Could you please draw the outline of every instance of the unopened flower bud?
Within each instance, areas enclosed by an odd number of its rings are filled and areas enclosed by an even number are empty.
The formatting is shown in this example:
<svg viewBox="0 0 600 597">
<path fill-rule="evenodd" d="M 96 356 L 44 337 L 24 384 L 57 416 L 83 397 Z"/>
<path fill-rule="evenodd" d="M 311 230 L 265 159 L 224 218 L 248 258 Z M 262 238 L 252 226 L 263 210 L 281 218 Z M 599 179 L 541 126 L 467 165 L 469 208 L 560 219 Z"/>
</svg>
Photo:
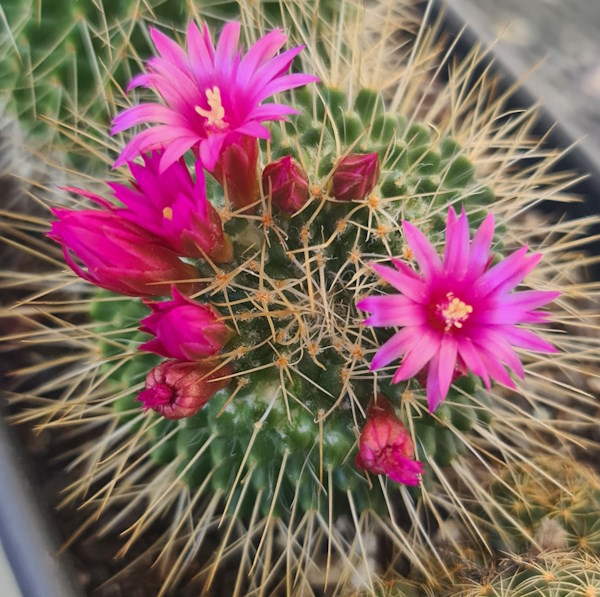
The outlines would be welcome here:
<svg viewBox="0 0 600 597">
<path fill-rule="evenodd" d="M 419 474 L 423 473 L 423 467 L 422 463 L 414 459 L 414 445 L 410 435 L 403 424 L 398 418 L 389 402 L 380 394 L 377 398 L 377 403 L 371 404 L 367 413 L 367 421 L 361 432 L 359 440 L 359 450 L 355 460 L 356 467 L 377 474 L 385 474 L 393 481 L 407 485 L 419 485 Z"/>
<path fill-rule="evenodd" d="M 308 177 L 299 163 L 289 155 L 281 158 L 267 165 L 262 173 L 262 185 L 265 196 L 270 195 L 272 202 L 280 211 L 290 214 L 294 213 L 301 209 L 310 197 Z"/>
<path fill-rule="evenodd" d="M 173 300 L 160 302 L 143 301 L 154 311 L 141 321 L 141 331 L 153 334 L 155 338 L 141 345 L 140 349 L 158 354 L 165 357 L 186 361 L 200 360 L 220 352 L 222 348 L 229 338 L 230 332 L 226 325 L 221 321 L 220 315 L 216 309 L 209 304 L 199 303 L 189 299 L 173 288 Z"/>
<path fill-rule="evenodd" d="M 258 200 L 259 192 L 257 167 L 258 161 L 258 143 L 255 138 L 247 135 L 238 135 L 235 141 L 223 148 L 214 168 L 211 172 L 215 178 L 224 188 L 230 204 L 236 209 L 246 208 Z"/>
<path fill-rule="evenodd" d="M 78 210 L 56 208 L 51 211 L 56 217 L 48 236 L 62 245 L 66 262 L 76 274 L 95 285 L 117 293 L 133 296 L 158 296 L 168 294 L 173 283 L 192 293 L 196 285 L 184 280 L 196 278 L 198 274 L 194 266 L 185 263 L 159 239 L 133 222 L 127 221 L 114 212 L 94 209 Z"/>
<path fill-rule="evenodd" d="M 176 361 L 171 360 L 162 362 L 148 373 L 146 379 L 146 389 L 139 394 L 138 399 L 143 405 L 146 410 L 151 409 L 168 419 L 179 419 L 192 416 L 202 408 L 215 393 L 226 386 L 230 380 L 226 378 L 233 372 L 229 366 L 218 367 L 214 362 L 207 363 Z"/>
<path fill-rule="evenodd" d="M 331 186 L 331 195 L 336 199 L 342 201 L 355 201 L 364 199 L 374 188 L 378 181 L 380 170 L 378 154 L 376 153 L 368 154 L 351 154 L 340 160 L 336 167 L 332 177 Z"/>
</svg>

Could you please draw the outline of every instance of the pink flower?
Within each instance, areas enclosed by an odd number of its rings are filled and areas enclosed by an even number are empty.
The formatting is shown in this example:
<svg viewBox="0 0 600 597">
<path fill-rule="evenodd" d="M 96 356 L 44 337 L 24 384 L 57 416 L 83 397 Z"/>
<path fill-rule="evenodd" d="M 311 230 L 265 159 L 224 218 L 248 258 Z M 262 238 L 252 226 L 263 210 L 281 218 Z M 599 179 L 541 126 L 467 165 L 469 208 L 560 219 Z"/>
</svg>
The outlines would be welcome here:
<svg viewBox="0 0 600 597">
<path fill-rule="evenodd" d="M 393 481 L 407 485 L 419 485 L 419 475 L 423 473 L 423 467 L 422 463 L 414 459 L 414 444 L 408 432 L 403 424 L 395 414 L 393 408 L 382 395 L 378 395 L 376 404 L 372 403 L 367 412 L 367 421 L 361 432 L 359 440 L 359 450 L 355 459 L 355 464 L 357 468 L 377 474 L 385 474 Z"/>
<path fill-rule="evenodd" d="M 403 360 L 392 379 L 394 383 L 411 378 L 428 365 L 426 388 L 429 408 L 431 413 L 446 396 L 456 368 L 469 370 L 482 378 L 488 390 L 491 378 L 506 386 L 515 387 L 504 364 L 522 378 L 524 374 L 522 364 L 513 347 L 542 352 L 556 352 L 555 348 L 531 331 L 515 326 L 520 323 L 537 323 L 546 321 L 548 314 L 535 309 L 553 301 L 560 293 L 549 291 L 533 291 L 511 292 L 540 261 L 541 254 L 526 255 L 527 245 L 492 267 L 490 253 L 494 229 L 494 218 L 490 213 L 470 241 L 468 221 L 463 209 L 460 219 L 449 207 L 446 231 L 446 246 L 442 261 L 426 237 L 410 223 L 403 222 L 405 237 L 420 268 L 420 275 L 398 259 L 392 259 L 395 269 L 374 263 L 372 268 L 401 294 L 368 297 L 359 302 L 357 308 L 373 313 L 364 323 L 376 327 L 402 327 L 377 352 L 371 363 L 371 370 L 380 369 L 403 355 Z"/>
<path fill-rule="evenodd" d="M 93 284 L 114 292 L 134 296 L 158 296 L 170 294 L 172 285 L 177 282 L 189 292 L 194 290 L 196 284 L 184 281 L 197 278 L 198 272 L 193 266 L 183 263 L 173 251 L 164 247 L 164 243 L 134 223 L 127 221 L 110 211 L 53 209 L 52 213 L 59 219 L 52 223 L 48 236 L 62 245 L 65 261 L 77 275 Z M 86 271 L 74 260 L 75 255 L 87 269 Z"/>
<path fill-rule="evenodd" d="M 355 201 L 364 199 L 374 188 L 378 182 L 380 171 L 379 159 L 377 153 L 371 153 L 369 154 L 350 154 L 340 160 L 333 173 L 331 187 L 331 195 L 338 200 L 343 201 Z"/>
<path fill-rule="evenodd" d="M 227 366 L 216 367 L 214 363 L 207 363 L 172 361 L 164 361 L 150 371 L 146 378 L 146 389 L 139 394 L 138 400 L 142 402 L 145 410 L 151 409 L 168 419 L 179 419 L 192 416 L 201 409 L 216 392 L 228 385 L 229 381 L 226 377 L 232 374 L 231 368 Z"/>
<path fill-rule="evenodd" d="M 147 73 L 138 74 L 131 82 L 128 88 L 142 87 L 153 88 L 165 103 L 146 103 L 127 109 L 116 117 L 113 123 L 112 135 L 143 123 L 157 124 L 139 133 L 128 143 L 115 163 L 116 167 L 134 159 L 138 154 L 161 147 L 166 147 L 160 166 L 163 171 L 191 148 L 197 148 L 203 166 L 212 172 L 224 146 L 239 142 L 241 135 L 269 139 L 269 132 L 261 123 L 266 121 L 281 120 L 297 111 L 289 106 L 275 103 L 260 103 L 273 94 L 319 80 L 315 76 L 298 73 L 284 74 L 303 47 L 297 47 L 276 55 L 288 39 L 282 30 L 275 30 L 260 38 L 243 57 L 239 49 L 240 22 L 226 23 L 215 49 L 206 24 L 202 31 L 192 22 L 187 29 L 187 52 L 168 37 L 154 28 L 149 30 L 159 55 L 147 61 Z"/>
<path fill-rule="evenodd" d="M 291 215 L 301 209 L 310 197 L 309 188 L 309 181 L 307 175 L 299 163 L 290 156 L 285 156 L 266 166 L 263 171 L 262 178 L 263 193 L 267 196 L 270 194 L 273 205 L 281 211 Z"/>
<path fill-rule="evenodd" d="M 190 257 L 202 257 L 206 255 L 215 262 L 231 261 L 232 247 L 230 241 L 224 234 L 221 220 L 216 210 L 206 198 L 204 173 L 201 167 L 196 167 L 196 181 L 195 184 L 184 161 L 178 159 L 160 174 L 159 167 L 162 152 L 157 152 L 150 155 L 144 155 L 144 166 L 132 162 L 128 164 L 134 179 L 133 185 L 129 186 L 118 183 L 108 183 L 117 199 L 126 206 L 126 209 L 114 208 L 118 215 L 141 226 L 162 240 L 165 245 L 178 254 Z"/>
<path fill-rule="evenodd" d="M 143 301 L 153 312 L 141 321 L 140 330 L 152 334 L 157 337 L 139 346 L 139 349 L 155 353 L 168 358 L 172 358 L 183 361 L 191 361 L 200 360 L 220 352 L 229 337 L 229 331 L 225 324 L 220 320 L 220 315 L 216 309 L 208 304 L 201 304 L 189 299 L 173 288 L 173 301 L 155 302 Z"/>
</svg>

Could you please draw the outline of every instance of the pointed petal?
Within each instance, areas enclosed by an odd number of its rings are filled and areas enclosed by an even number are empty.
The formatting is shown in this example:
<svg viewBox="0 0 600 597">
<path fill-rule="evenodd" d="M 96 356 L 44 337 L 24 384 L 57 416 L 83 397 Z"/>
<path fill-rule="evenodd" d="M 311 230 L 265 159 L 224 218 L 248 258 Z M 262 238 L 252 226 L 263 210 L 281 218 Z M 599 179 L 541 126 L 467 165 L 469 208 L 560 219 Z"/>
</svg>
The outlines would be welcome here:
<svg viewBox="0 0 600 597">
<path fill-rule="evenodd" d="M 505 386 L 513 389 L 516 387 L 513 381 L 510 377 L 507 372 L 498 359 L 497 356 L 485 349 L 484 347 L 478 346 L 478 353 L 486 369 L 494 380 Z"/>
<path fill-rule="evenodd" d="M 429 412 L 433 413 L 439 404 L 445 399 L 446 395 L 441 393 L 439 383 L 439 355 L 434 355 L 430 362 L 426 384 L 426 392 Z"/>
<path fill-rule="evenodd" d="M 274 80 L 262 88 L 258 94 L 253 97 L 254 101 L 261 102 L 268 97 L 277 93 L 294 88 L 305 85 L 309 83 L 319 81 L 318 77 L 312 75 L 308 75 L 300 73 L 295 73 L 293 74 L 287 75 L 275 78 Z"/>
<path fill-rule="evenodd" d="M 241 126 L 236 129 L 236 133 L 244 134 L 252 137 L 264 139 L 269 139 L 270 135 L 269 130 L 265 127 L 257 122 L 254 121 L 250 121 L 245 123 Z"/>
<path fill-rule="evenodd" d="M 159 174 L 162 174 L 201 139 L 195 135 L 194 136 L 180 137 L 174 140 L 169 143 L 161 158 L 159 172 Z"/>
<path fill-rule="evenodd" d="M 423 276 L 426 280 L 431 280 L 434 275 L 439 274 L 442 270 L 442 264 L 436 251 L 424 234 L 414 226 L 407 221 L 403 221 L 402 224 L 406 239 L 422 272 Z"/>
<path fill-rule="evenodd" d="M 446 234 L 446 243 L 444 257 L 444 270 L 456 280 L 462 280 L 465 276 L 467 272 L 469 263 L 469 228 L 467 218 L 463 207 L 461 215 L 457 220 L 453 209 L 449 206 Z"/>
<path fill-rule="evenodd" d="M 456 365 L 457 354 L 458 350 L 455 338 L 448 334 L 443 334 L 441 342 L 439 356 L 439 365 L 438 369 L 440 394 L 444 397 L 447 395 L 452 379 Z"/>
<path fill-rule="evenodd" d="M 439 335 L 429 330 L 425 329 L 412 349 L 407 352 L 400 366 L 395 373 L 392 380 L 393 384 L 410 378 L 417 374 L 427 363 L 433 355 L 439 352 L 441 339 Z"/>
<path fill-rule="evenodd" d="M 377 370 L 384 367 L 401 356 L 406 352 L 414 347 L 419 340 L 422 334 L 419 328 L 404 328 L 395 334 L 381 346 L 373 358 L 370 367 L 371 371 Z"/>
<path fill-rule="evenodd" d="M 533 270 L 539 262 L 542 256 L 540 252 L 526 257 L 527 245 L 511 254 L 486 272 L 475 282 L 473 290 L 476 296 L 481 297 L 487 296 L 493 292 L 500 293 L 507 292 L 519 284 L 529 272 Z"/>
<path fill-rule="evenodd" d="M 187 42 L 190 59 L 190 64 L 198 83 L 209 74 L 213 73 L 214 69 L 213 59 L 210 46 L 207 46 L 206 39 L 192 20 L 188 26 L 187 35 Z"/>
<path fill-rule="evenodd" d="M 161 32 L 153 27 L 150 27 L 150 35 L 159 53 L 163 58 L 172 63 L 181 70 L 187 70 L 189 66 L 189 63 L 187 55 L 183 49 L 177 43 Z"/>
<path fill-rule="evenodd" d="M 405 272 L 396 270 L 380 264 L 372 263 L 371 266 L 375 272 L 396 289 L 407 297 L 418 303 L 425 303 L 428 297 L 428 289 L 424 282 L 419 278 Z"/>
<path fill-rule="evenodd" d="M 492 213 L 489 213 L 475 234 L 472 241 L 470 251 L 470 255 L 469 272 L 474 278 L 478 278 L 484 271 L 488 261 L 494 232 L 494 217 Z"/>
<path fill-rule="evenodd" d="M 209 172 L 213 170 L 218 159 L 219 159 L 222 147 L 225 140 L 225 135 L 216 134 L 212 134 L 200 142 L 200 153 L 199 158 L 204 166 Z"/>
<path fill-rule="evenodd" d="M 480 358 L 477 350 L 470 339 L 462 337 L 458 339 L 458 351 L 466 366 L 470 370 L 476 375 L 482 378 L 487 389 L 490 390 L 490 380 L 486 369 Z"/>
<path fill-rule="evenodd" d="M 239 22 L 228 22 L 223 29 L 219 38 L 216 50 L 215 59 L 215 69 L 224 74 L 229 74 L 233 67 L 235 56 L 238 50 L 240 30 L 241 26 Z"/>
<path fill-rule="evenodd" d="M 364 299 L 357 304 L 357 308 L 374 314 L 363 322 L 366 325 L 377 327 L 420 325 L 426 323 L 426 317 L 423 307 L 402 296 L 396 295 L 388 295 L 386 296 L 373 296 Z"/>
<path fill-rule="evenodd" d="M 252 46 L 241 60 L 239 70 L 238 82 L 243 85 L 247 84 L 257 68 L 258 68 L 266 61 L 273 57 L 282 48 L 288 38 L 281 29 L 275 29 L 260 39 Z"/>
<path fill-rule="evenodd" d="M 503 334 L 507 341 L 514 346 L 536 352 L 543 352 L 554 353 L 558 352 L 558 349 L 548 342 L 544 340 L 530 330 L 515 327 L 511 327 L 503 332 Z"/>
</svg>

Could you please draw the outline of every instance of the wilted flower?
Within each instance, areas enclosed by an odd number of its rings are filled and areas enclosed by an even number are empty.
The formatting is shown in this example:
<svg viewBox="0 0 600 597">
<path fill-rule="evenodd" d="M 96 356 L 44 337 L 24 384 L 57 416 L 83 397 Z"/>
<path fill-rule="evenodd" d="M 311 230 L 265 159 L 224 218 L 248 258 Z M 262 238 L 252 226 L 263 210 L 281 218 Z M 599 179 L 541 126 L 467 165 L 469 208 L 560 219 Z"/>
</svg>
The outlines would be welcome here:
<svg viewBox="0 0 600 597">
<path fill-rule="evenodd" d="M 185 163 L 182 159 L 175 162 L 161 173 L 158 166 L 163 152 L 158 152 L 144 156 L 144 166 L 131 162 L 129 167 L 134 178 L 133 186 L 116 183 L 108 183 L 117 198 L 127 209 L 115 208 L 115 212 L 125 219 L 132 221 L 149 231 L 162 240 L 165 245 L 180 255 L 192 257 L 201 257 L 206 255 L 215 262 L 230 261 L 232 256 L 231 242 L 224 234 L 221 220 L 216 210 L 206 198 L 204 173 L 201 167 L 196 167 L 196 182 L 194 182 Z"/>
<path fill-rule="evenodd" d="M 186 297 L 173 288 L 173 300 L 160 302 L 143 301 L 151 308 L 152 313 L 141 321 L 140 329 L 157 337 L 139 346 L 140 349 L 158 354 L 165 357 L 186 361 L 200 360 L 219 352 L 228 339 L 229 331 L 227 327 L 220 319 L 220 315 L 216 309 L 208 304 L 200 304 Z"/>
<path fill-rule="evenodd" d="M 378 395 L 376 403 L 371 404 L 367 412 L 367 420 L 361 432 L 359 440 L 359 450 L 355 459 L 355 464 L 361 471 L 365 469 L 376 474 L 385 474 L 393 481 L 407 485 L 419 485 L 419 475 L 423 473 L 423 464 L 414 458 L 414 444 L 408 432 L 403 424 L 395 414 L 393 408 L 382 395 Z"/>
<path fill-rule="evenodd" d="M 158 296 L 170 294 L 172 284 L 177 283 L 191 293 L 196 285 L 186 281 L 197 277 L 197 271 L 193 266 L 183 263 L 174 252 L 164 246 L 162 241 L 132 222 L 128 222 L 111 211 L 91 210 L 73 210 L 58 208 L 51 211 L 59 219 L 53 222 L 48 236 L 62 245 L 65 261 L 77 275 L 98 286 L 114 292 L 134 296 Z M 74 260 L 75 255 L 87 269 L 86 271 Z"/>
<path fill-rule="evenodd" d="M 284 213 L 293 214 L 302 208 L 309 198 L 309 180 L 304 170 L 298 162 L 290 156 L 285 156 L 269 164 L 264 168 L 262 176 L 262 185 L 265 196 L 271 195 L 272 204 Z"/>
<path fill-rule="evenodd" d="M 115 167 L 132 160 L 139 154 L 161 147 L 167 147 L 161 159 L 161 170 L 165 169 L 191 148 L 196 148 L 203 166 L 212 171 L 224 147 L 232 143 L 239 143 L 242 135 L 258 138 L 269 138 L 269 132 L 261 123 L 267 121 L 280 120 L 297 111 L 289 106 L 273 103 L 260 104 L 267 98 L 279 92 L 307 84 L 317 80 L 315 76 L 298 73 L 285 75 L 294 58 L 303 48 L 297 47 L 276 55 L 288 38 L 282 30 L 275 30 L 261 38 L 242 56 L 238 48 L 240 29 L 240 22 L 226 23 L 215 49 L 206 24 L 201 32 L 192 21 L 187 29 L 187 52 L 168 37 L 154 28 L 149 30 L 159 55 L 147 61 L 147 73 L 138 74 L 130 83 L 128 89 L 142 86 L 155 90 L 165 103 L 146 103 L 127 109 L 115 118 L 111 132 L 114 134 L 142 123 L 153 123 L 157 125 L 139 133 L 128 143 L 115 163 Z"/>
<path fill-rule="evenodd" d="M 139 394 L 138 400 L 142 402 L 145 409 L 151 409 L 168 419 L 179 419 L 192 416 L 201 409 L 216 392 L 227 386 L 229 382 L 227 378 L 232 372 L 231 368 L 227 366 L 218 367 L 213 363 L 185 362 L 170 360 L 162 362 L 148 373 L 146 379 L 146 389 Z"/>
<path fill-rule="evenodd" d="M 334 171 L 331 182 L 331 195 L 336 199 L 342 201 L 355 201 L 364 199 L 374 188 L 378 182 L 380 170 L 378 154 L 376 153 L 368 154 L 350 154 L 340 160 Z"/>
<path fill-rule="evenodd" d="M 359 302 L 357 307 L 372 314 L 364 323 L 377 327 L 401 326 L 400 330 L 378 350 L 371 363 L 371 369 L 380 369 L 403 355 L 403 361 L 393 377 L 394 383 L 411 378 L 428 365 L 426 386 L 429 408 L 432 412 L 446 396 L 456 368 L 469 370 L 483 378 L 486 388 L 490 389 L 490 377 L 507 386 L 515 387 L 503 364 L 524 377 L 522 364 L 513 347 L 542 352 L 556 352 L 555 348 L 531 331 L 515 326 L 520 323 L 534 323 L 546 321 L 547 313 L 535 310 L 555 299 L 560 293 L 549 291 L 526 291 L 510 293 L 540 261 L 541 254 L 526 255 L 527 245 L 490 268 L 490 251 L 494 229 L 493 214 L 488 215 L 470 242 L 468 222 L 464 210 L 459 219 L 450 207 L 447 220 L 445 253 L 442 261 L 426 236 L 408 222 L 403 222 L 404 233 L 421 271 L 421 276 L 397 258 L 392 261 L 396 269 L 373 263 L 373 269 L 401 294 L 369 297 Z"/>
</svg>

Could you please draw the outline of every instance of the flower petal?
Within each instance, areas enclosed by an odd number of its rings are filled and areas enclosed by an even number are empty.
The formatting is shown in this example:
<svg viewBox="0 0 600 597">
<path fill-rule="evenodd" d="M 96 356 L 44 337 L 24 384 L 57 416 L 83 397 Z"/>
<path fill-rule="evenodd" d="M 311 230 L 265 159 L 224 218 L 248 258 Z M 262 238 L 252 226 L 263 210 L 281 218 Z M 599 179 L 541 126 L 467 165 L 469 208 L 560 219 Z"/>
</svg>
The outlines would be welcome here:
<svg viewBox="0 0 600 597">
<path fill-rule="evenodd" d="M 391 362 L 403 355 L 407 351 L 412 349 L 420 339 L 422 330 L 418 328 L 405 328 L 394 334 L 394 335 L 382 345 L 373 358 L 370 367 L 372 371 L 380 369 L 386 366 Z"/>
<path fill-rule="evenodd" d="M 438 255 L 435 249 L 423 233 L 407 221 L 403 221 L 402 224 L 406 239 L 411 249 L 425 279 L 430 280 L 442 271 L 442 264 Z"/>
<path fill-rule="evenodd" d="M 440 351 L 440 335 L 429 330 L 425 329 L 424 333 L 420 336 L 417 343 L 406 354 L 400 366 L 393 376 L 392 383 L 396 383 L 410 378 L 417 374 L 427 363 L 436 352 Z"/>
<path fill-rule="evenodd" d="M 399 271 L 377 263 L 372 263 L 371 266 L 374 271 L 397 290 L 412 300 L 419 303 L 424 303 L 427 299 L 428 295 L 427 288 L 423 280 L 404 271 Z"/>
</svg>

